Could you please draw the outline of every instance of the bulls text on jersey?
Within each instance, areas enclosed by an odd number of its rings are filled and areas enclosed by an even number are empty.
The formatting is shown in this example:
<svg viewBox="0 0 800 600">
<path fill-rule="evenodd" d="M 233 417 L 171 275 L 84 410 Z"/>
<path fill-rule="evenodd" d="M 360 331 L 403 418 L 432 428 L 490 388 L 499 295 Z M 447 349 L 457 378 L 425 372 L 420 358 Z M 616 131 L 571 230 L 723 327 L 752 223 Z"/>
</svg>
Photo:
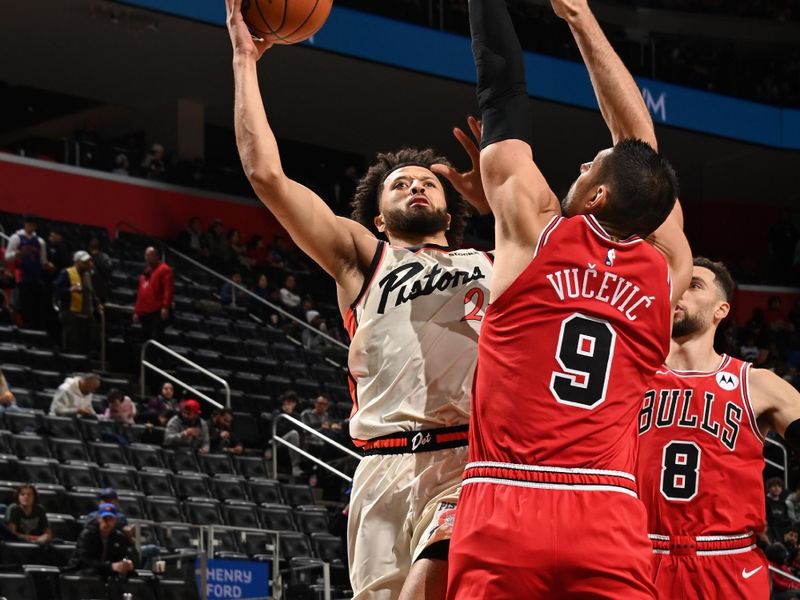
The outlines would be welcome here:
<svg viewBox="0 0 800 600">
<path fill-rule="evenodd" d="M 546 276 L 560 300 L 583 298 L 606 303 L 618 309 L 630 322 L 638 319 L 637 311 L 642 307 L 646 309 L 653 305 L 655 297 L 645 295 L 639 287 L 624 277 L 610 271 L 598 271 L 594 263 L 587 263 L 589 268 L 583 269 L 575 268 L 559 270 Z"/>
<path fill-rule="evenodd" d="M 713 437 L 718 438 L 729 451 L 734 451 L 739 434 L 743 413 L 742 408 L 734 402 L 730 401 L 726 403 L 723 423 L 711 418 L 712 410 L 717 397 L 711 392 L 705 392 L 702 401 L 702 412 L 696 412 L 699 402 L 694 402 L 694 389 L 661 389 L 657 391 L 652 389 L 646 392 L 639 420 L 639 435 L 643 435 L 654 425 L 659 428 L 675 426 L 685 428 L 698 429 Z"/>
</svg>

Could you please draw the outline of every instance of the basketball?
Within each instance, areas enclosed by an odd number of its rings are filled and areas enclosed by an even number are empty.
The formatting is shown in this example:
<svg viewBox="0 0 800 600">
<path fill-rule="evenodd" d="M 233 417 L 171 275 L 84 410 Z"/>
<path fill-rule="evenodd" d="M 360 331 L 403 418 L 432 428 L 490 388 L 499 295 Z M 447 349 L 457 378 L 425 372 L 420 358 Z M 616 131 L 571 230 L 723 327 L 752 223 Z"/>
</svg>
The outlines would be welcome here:
<svg viewBox="0 0 800 600">
<path fill-rule="evenodd" d="M 321 29 L 327 19 L 332 7 L 333 0 L 285 0 L 281 1 L 265 0 L 244 0 L 242 6 L 242 12 L 245 21 L 252 33 L 265 40 L 278 44 L 295 44 L 308 39 Z"/>
</svg>

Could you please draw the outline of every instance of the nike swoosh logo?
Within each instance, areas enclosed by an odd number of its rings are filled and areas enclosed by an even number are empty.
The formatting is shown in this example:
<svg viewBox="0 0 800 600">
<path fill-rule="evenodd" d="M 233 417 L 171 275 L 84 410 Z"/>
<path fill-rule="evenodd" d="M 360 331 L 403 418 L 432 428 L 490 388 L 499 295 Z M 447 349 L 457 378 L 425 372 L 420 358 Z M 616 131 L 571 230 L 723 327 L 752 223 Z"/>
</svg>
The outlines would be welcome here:
<svg viewBox="0 0 800 600">
<path fill-rule="evenodd" d="M 756 573 L 763 568 L 763 565 L 758 567 L 751 571 L 748 571 L 745 569 L 742 570 L 742 576 L 744 579 L 748 579 L 754 575 Z"/>
</svg>

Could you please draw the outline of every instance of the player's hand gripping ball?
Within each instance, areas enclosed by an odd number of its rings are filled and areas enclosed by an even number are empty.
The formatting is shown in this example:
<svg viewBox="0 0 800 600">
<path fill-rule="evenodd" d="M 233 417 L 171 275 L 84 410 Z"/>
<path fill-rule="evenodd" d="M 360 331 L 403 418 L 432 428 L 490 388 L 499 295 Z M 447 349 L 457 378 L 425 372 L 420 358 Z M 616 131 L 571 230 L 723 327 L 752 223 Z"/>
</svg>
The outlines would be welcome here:
<svg viewBox="0 0 800 600">
<path fill-rule="evenodd" d="M 319 31 L 327 19 L 333 4 L 333 0 L 243 0 L 241 9 L 244 19 L 252 34 L 266 41 L 276 44 L 295 44 L 306 40 Z"/>
</svg>

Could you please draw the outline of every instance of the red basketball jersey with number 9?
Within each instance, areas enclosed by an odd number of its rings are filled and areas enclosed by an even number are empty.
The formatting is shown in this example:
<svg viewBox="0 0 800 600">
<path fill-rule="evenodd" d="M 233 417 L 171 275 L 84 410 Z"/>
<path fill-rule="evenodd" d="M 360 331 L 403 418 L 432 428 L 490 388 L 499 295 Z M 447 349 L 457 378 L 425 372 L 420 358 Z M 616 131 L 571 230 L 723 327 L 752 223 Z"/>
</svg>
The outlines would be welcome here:
<svg viewBox="0 0 800 600">
<path fill-rule="evenodd" d="M 711 372 L 676 371 L 663 366 L 648 385 L 639 419 L 640 447 L 637 472 L 640 496 L 647 508 L 650 533 L 665 535 L 688 535 L 693 536 L 763 530 L 765 515 L 765 495 L 763 489 L 763 440 L 755 419 L 748 394 L 749 363 L 724 356 L 718 368 Z"/>
<path fill-rule="evenodd" d="M 470 460 L 477 461 L 612 470 L 634 473 L 637 438 L 636 419 L 646 385 L 667 356 L 671 324 L 670 286 L 667 262 L 653 247 L 638 237 L 615 242 L 590 215 L 568 218 L 555 217 L 543 231 L 531 263 L 486 311 L 480 339 L 470 436 Z"/>
</svg>

